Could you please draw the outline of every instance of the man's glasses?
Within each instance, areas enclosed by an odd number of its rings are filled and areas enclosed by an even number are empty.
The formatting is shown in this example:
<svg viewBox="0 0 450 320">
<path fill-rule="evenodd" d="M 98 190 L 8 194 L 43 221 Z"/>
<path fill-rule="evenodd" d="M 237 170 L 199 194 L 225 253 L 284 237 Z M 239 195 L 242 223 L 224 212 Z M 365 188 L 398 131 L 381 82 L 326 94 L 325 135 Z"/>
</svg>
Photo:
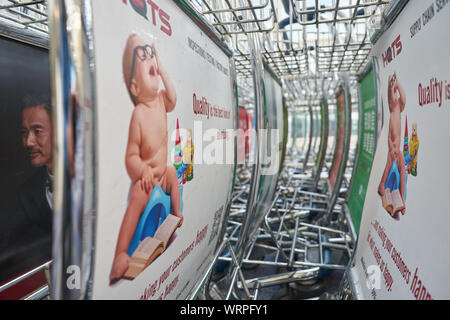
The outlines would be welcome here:
<svg viewBox="0 0 450 320">
<path fill-rule="evenodd" d="M 140 61 L 145 61 L 149 56 L 151 60 L 154 56 L 153 47 L 147 44 L 143 46 L 136 46 L 133 52 L 133 57 L 132 61 L 131 70 L 128 86 L 128 88 L 131 88 L 131 83 L 134 76 L 135 69 L 136 57 L 138 57 Z M 133 102 L 136 103 L 135 101 L 135 97 L 133 95 Z"/>
</svg>

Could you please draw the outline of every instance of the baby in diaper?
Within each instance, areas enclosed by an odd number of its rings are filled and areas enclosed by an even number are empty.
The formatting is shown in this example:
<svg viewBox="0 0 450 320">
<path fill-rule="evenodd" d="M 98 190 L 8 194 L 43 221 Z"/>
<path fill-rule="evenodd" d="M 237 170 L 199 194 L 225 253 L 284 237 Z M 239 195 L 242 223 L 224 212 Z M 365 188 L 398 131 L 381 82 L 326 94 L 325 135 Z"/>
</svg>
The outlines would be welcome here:
<svg viewBox="0 0 450 320">
<path fill-rule="evenodd" d="M 174 166 L 167 166 L 168 142 L 167 113 L 174 110 L 177 98 L 174 86 L 165 69 L 161 66 L 155 46 L 147 44 L 136 34 L 131 34 L 127 41 L 123 56 L 122 67 L 128 93 L 135 107 L 130 121 L 128 141 L 125 160 L 127 172 L 131 180 L 130 196 L 129 201 L 118 236 L 114 260 L 110 275 L 111 282 L 121 278 L 128 268 L 130 258 L 126 252 L 135 231 L 141 215 L 146 206 L 154 187 L 159 186 L 171 197 L 171 207 L 174 215 L 181 218 L 179 226 L 183 223 L 183 217 L 180 210 L 180 194 L 177 174 Z M 159 85 L 159 77 L 163 81 L 164 88 L 160 90 Z"/>
</svg>

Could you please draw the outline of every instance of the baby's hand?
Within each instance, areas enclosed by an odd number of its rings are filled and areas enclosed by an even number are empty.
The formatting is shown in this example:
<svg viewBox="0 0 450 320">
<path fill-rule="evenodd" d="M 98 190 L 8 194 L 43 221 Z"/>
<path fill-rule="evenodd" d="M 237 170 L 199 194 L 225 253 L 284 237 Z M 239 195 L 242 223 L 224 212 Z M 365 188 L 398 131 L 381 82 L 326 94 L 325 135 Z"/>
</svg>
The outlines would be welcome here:
<svg viewBox="0 0 450 320">
<path fill-rule="evenodd" d="M 110 283 L 113 283 L 118 280 L 124 275 L 128 268 L 130 259 L 126 252 L 121 252 L 115 259 L 111 270 L 110 277 Z"/>
<path fill-rule="evenodd" d="M 152 45 L 152 49 L 156 59 L 157 65 L 157 73 L 160 74 L 160 62 L 158 54 L 156 49 L 154 43 Z"/>
<path fill-rule="evenodd" d="M 390 152 L 389 150 L 390 156 L 394 161 L 396 158 L 396 154 L 394 150 L 391 150 Z"/>
<path fill-rule="evenodd" d="M 183 223 L 184 219 L 183 215 L 181 213 L 177 214 L 179 215 L 175 214 L 174 215 L 180 218 L 180 220 L 177 227 L 181 227 Z"/>
<path fill-rule="evenodd" d="M 154 177 L 152 169 L 148 166 L 144 169 L 141 179 L 144 189 L 148 194 L 153 187 L 154 185 Z"/>
<path fill-rule="evenodd" d="M 395 160 L 399 161 L 400 151 L 398 150 L 392 150 L 391 153 L 391 157 Z"/>
<path fill-rule="evenodd" d="M 395 71 L 392 77 L 393 84 L 395 84 L 396 83 L 398 79 L 397 80 L 397 75 Z"/>
</svg>

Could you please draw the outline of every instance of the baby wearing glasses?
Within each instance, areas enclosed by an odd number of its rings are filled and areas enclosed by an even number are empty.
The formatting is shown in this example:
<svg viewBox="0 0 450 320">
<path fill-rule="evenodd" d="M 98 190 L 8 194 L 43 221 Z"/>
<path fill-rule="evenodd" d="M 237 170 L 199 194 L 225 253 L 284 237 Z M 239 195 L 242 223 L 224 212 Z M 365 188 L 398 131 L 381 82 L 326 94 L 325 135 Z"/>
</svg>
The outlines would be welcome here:
<svg viewBox="0 0 450 320">
<path fill-rule="evenodd" d="M 128 268 L 130 258 L 127 254 L 127 250 L 142 213 L 146 206 L 154 187 L 160 185 L 164 192 L 171 196 L 171 205 L 174 215 L 181 218 L 179 226 L 183 223 L 183 217 L 180 211 L 180 195 L 176 169 L 172 166 L 167 166 L 168 142 L 167 113 L 174 110 L 177 98 L 175 88 L 167 72 L 161 65 L 155 46 L 146 44 L 138 35 L 132 34 L 127 41 L 123 56 L 123 73 L 129 95 L 135 107 L 133 111 L 129 128 L 129 135 L 126 153 L 126 169 L 132 182 L 130 190 L 129 202 L 119 233 L 114 260 L 110 276 L 110 282 L 120 279 Z M 159 84 L 159 77 L 161 77 L 164 87 L 160 91 Z"/>
</svg>

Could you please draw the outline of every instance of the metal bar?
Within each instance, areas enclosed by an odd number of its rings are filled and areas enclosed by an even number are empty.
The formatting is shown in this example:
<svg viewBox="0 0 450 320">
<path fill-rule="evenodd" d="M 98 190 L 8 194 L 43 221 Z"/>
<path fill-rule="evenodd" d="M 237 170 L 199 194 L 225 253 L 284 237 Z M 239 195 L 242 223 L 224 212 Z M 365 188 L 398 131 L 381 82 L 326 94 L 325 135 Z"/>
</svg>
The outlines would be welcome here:
<svg viewBox="0 0 450 320">
<path fill-rule="evenodd" d="M 30 11 L 46 17 L 47 17 L 46 6 L 43 6 L 43 10 L 40 10 L 34 7 L 33 4 L 34 3 L 27 3 L 26 6 L 26 8 Z M 15 0 L 8 0 L 17 7 L 19 7 L 21 3 Z M 14 8 L 9 8 L 8 11 L 16 13 L 20 13 L 20 11 L 12 10 L 10 10 Z M 22 14 L 26 15 L 26 14 L 22 12 Z M 43 1 L 42 2 L 46 2 L 47 0 Z M 38 1 L 35 1 L 36 4 Z M 40 3 L 41 1 L 39 0 Z"/>
<path fill-rule="evenodd" d="M 259 22 L 265 22 L 270 20 L 274 17 L 271 15 L 269 17 L 261 19 L 256 18 L 252 20 L 240 20 L 237 22 L 231 21 L 219 22 L 213 23 L 213 26 L 226 25 L 246 24 L 255 23 L 259 24 Z M 259 27 L 259 29 L 253 31 L 261 32 L 265 31 L 269 31 L 273 30 L 273 28 L 264 30 Z M 227 32 L 231 34 L 233 32 Z M 250 31 L 245 31 L 248 32 Z"/>
<path fill-rule="evenodd" d="M 11 21 L 20 25 L 23 25 L 23 23 L 22 21 L 11 16 L 10 16 L 0 13 L 0 20 L 3 19 Z M 31 25 L 27 27 L 30 29 L 32 29 L 45 34 L 48 35 L 48 31 L 45 29 L 44 29 L 34 26 Z M 24 27 L 26 27 L 25 25 Z"/>
<path fill-rule="evenodd" d="M 299 217 L 297 216 L 295 223 L 295 229 L 293 238 L 292 243 L 290 255 L 289 260 L 289 266 L 291 266 L 292 268 L 294 258 L 296 242 L 297 242 L 297 238 L 299 221 Z"/>
<path fill-rule="evenodd" d="M 35 274 L 41 271 L 42 271 L 51 264 L 51 261 L 48 262 L 37 267 L 14 279 L 0 286 L 0 292 L 2 292 L 11 287 L 17 284 Z"/>
<path fill-rule="evenodd" d="M 318 235 L 319 248 L 320 264 L 323 264 L 323 253 L 322 238 L 321 229 L 319 229 L 318 232 L 319 232 Z"/>
<path fill-rule="evenodd" d="M 304 270 L 299 270 L 292 272 L 278 274 L 246 280 L 245 285 L 249 286 L 256 283 L 259 283 L 261 288 L 292 282 L 301 281 L 305 281 L 315 279 L 317 276 L 319 270 L 318 266 L 317 267 Z M 240 282 L 238 282 L 238 288 L 240 288 L 244 285 Z"/>
<path fill-rule="evenodd" d="M 7 21 L 3 21 L 3 23 L 0 29 L 0 35 L 9 38 L 38 47 L 48 50 L 48 34 L 43 31 L 35 32 L 32 26 L 30 28 L 26 29 L 19 27 L 12 23 L 4 23 Z M 0 19 L 2 16 L 0 13 Z"/>
<path fill-rule="evenodd" d="M 244 282 L 245 280 L 240 266 L 240 262 L 235 254 L 235 253 L 232 247 L 228 241 L 226 244 L 230 253 L 232 260 L 235 266 L 236 273 L 239 277 L 241 281 L 241 282 L 246 283 Z M 248 287 L 244 284 L 243 286 L 245 293 L 250 300 L 252 297 L 252 296 L 249 291 Z M 233 285 L 231 285 L 230 288 L 231 290 L 233 287 Z"/>
<path fill-rule="evenodd" d="M 237 278 L 238 272 L 237 268 L 234 268 L 233 271 L 230 284 L 229 285 L 229 289 L 226 295 L 225 300 L 229 300 L 231 296 L 234 286 L 235 283 Z"/>
<path fill-rule="evenodd" d="M 47 22 L 48 21 L 47 17 L 46 19 L 35 20 L 27 22 L 23 22 L 23 25 L 28 26 L 32 24 L 39 23 Z"/>
<path fill-rule="evenodd" d="M 42 287 L 25 298 L 23 299 L 26 300 L 42 300 L 49 295 L 49 288 L 47 285 Z"/>
<path fill-rule="evenodd" d="M 335 12 L 342 10 L 360 8 L 384 4 L 389 4 L 390 0 L 379 0 L 376 2 L 359 3 L 359 1 L 358 0 L 358 4 L 347 5 L 339 6 L 337 5 L 333 7 L 319 8 L 318 10 L 317 6 L 317 2 L 319 1 L 316 0 L 316 5 L 315 9 L 309 9 L 300 11 L 299 14 L 306 14 L 313 13 L 318 14 L 316 13 Z"/>
<path fill-rule="evenodd" d="M 242 11 L 246 11 L 254 9 L 264 9 L 269 4 L 269 0 L 266 0 L 266 2 L 260 5 L 255 5 L 257 6 L 252 5 L 245 7 L 235 7 L 233 8 L 230 4 L 230 8 L 228 9 L 219 9 L 209 10 L 201 13 L 207 15 L 205 14 L 220 13 L 227 12 Z M 206 1 L 203 0 L 203 1 L 206 5 Z"/>
<path fill-rule="evenodd" d="M 203 277 L 192 291 L 192 292 L 187 299 L 188 300 L 192 300 L 196 299 L 197 296 L 200 291 L 206 282 L 206 281 L 210 275 L 214 267 L 216 262 L 217 262 L 220 255 L 224 249 L 229 240 L 225 239 L 224 239 L 217 249 L 213 259 L 211 263 L 206 270 Z"/>
<path fill-rule="evenodd" d="M 241 260 L 248 245 L 248 241 L 251 237 L 251 223 L 255 215 L 255 209 L 257 204 L 259 183 L 261 178 L 262 149 L 263 147 L 261 141 L 262 141 L 263 127 L 264 120 L 263 107 L 263 79 L 262 70 L 263 66 L 260 53 L 260 45 L 258 37 L 253 34 L 248 34 L 248 41 L 251 48 L 251 54 L 253 69 L 253 78 L 255 105 L 254 113 L 255 125 L 255 131 L 256 133 L 253 138 L 255 142 L 256 147 L 254 151 L 254 163 L 252 167 L 252 176 L 245 218 L 239 239 L 239 240 L 236 246 L 236 254 L 239 260 Z"/>
<path fill-rule="evenodd" d="M 255 285 L 255 291 L 253 296 L 253 300 L 255 300 L 255 302 L 258 298 L 259 291 L 261 286 L 260 282 L 256 282 Z"/>
<path fill-rule="evenodd" d="M 12 4 L 6 5 L 0 5 L 0 10 L 5 9 L 13 8 L 22 7 L 35 4 L 42 4 L 46 2 L 46 0 L 38 0 L 34 1 L 16 2 L 12 2 Z"/>
</svg>

